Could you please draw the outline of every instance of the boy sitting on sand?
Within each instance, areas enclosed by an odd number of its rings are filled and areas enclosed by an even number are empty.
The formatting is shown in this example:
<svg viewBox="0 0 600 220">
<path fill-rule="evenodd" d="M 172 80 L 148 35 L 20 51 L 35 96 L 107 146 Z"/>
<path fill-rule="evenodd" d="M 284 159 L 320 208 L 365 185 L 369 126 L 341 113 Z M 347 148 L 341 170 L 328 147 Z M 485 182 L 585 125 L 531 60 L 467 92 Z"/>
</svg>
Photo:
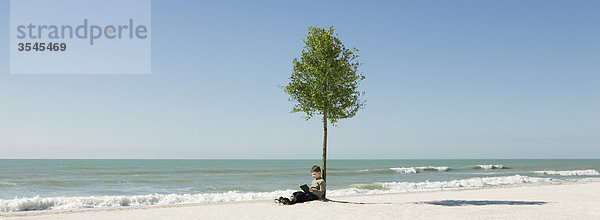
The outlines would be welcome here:
<svg viewBox="0 0 600 220">
<path fill-rule="evenodd" d="M 304 191 L 300 191 L 294 192 L 290 199 L 282 197 L 274 201 L 288 205 L 319 199 L 323 199 L 323 195 L 326 189 L 326 185 L 325 181 L 321 177 L 321 168 L 315 164 L 311 169 L 311 173 L 314 180 L 313 180 L 309 189 L 310 193 L 305 193 Z M 300 187 L 303 184 L 299 184 Z"/>
</svg>

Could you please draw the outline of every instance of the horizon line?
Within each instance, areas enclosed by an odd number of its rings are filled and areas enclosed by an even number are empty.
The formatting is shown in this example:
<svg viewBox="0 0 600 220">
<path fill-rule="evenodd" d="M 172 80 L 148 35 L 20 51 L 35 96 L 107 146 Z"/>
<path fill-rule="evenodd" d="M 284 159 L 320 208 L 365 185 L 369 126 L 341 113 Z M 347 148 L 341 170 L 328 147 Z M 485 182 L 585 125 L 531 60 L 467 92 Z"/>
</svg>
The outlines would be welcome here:
<svg viewBox="0 0 600 220">
<path fill-rule="evenodd" d="M 0 160 L 322 160 L 322 158 L 0 158 Z M 599 160 L 600 158 L 330 158 L 329 160 Z"/>
</svg>

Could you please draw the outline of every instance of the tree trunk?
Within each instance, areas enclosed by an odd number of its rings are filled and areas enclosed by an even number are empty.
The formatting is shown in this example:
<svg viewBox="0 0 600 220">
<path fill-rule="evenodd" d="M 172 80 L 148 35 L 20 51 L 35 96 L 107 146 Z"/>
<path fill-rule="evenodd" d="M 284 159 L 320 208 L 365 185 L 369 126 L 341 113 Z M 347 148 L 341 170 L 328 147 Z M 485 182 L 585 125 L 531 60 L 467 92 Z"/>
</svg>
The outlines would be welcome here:
<svg viewBox="0 0 600 220">
<path fill-rule="evenodd" d="M 325 182 L 326 182 L 326 164 L 327 146 L 327 115 L 325 112 L 323 115 L 323 126 L 324 130 L 323 147 L 323 153 L 322 158 L 323 162 L 322 177 Z M 326 190 L 323 194 L 323 199 L 327 198 L 326 197 Z"/>
</svg>

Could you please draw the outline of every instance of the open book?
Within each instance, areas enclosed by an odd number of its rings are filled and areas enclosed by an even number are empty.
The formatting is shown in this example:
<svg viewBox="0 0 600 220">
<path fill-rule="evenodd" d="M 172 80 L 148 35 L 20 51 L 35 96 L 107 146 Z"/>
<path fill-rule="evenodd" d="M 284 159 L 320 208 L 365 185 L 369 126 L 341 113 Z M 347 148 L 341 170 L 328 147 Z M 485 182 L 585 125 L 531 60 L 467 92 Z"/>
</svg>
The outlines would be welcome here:
<svg viewBox="0 0 600 220">
<path fill-rule="evenodd" d="M 313 193 L 309 191 L 309 187 L 305 184 L 301 185 L 300 187 L 304 192 L 308 194 L 312 194 Z"/>
</svg>

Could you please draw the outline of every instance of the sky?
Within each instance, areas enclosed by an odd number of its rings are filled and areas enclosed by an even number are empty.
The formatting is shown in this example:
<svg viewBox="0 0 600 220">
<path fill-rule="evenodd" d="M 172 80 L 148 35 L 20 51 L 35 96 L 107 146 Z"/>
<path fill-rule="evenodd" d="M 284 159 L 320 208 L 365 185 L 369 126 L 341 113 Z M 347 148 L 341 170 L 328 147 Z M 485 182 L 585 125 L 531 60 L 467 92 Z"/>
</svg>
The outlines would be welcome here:
<svg viewBox="0 0 600 220">
<path fill-rule="evenodd" d="M 343 120 L 328 131 L 328 158 L 418 159 L 491 158 L 600 158 L 600 28 L 600 1 L 592 1 L 254 1 L 166 1 L 152 1 L 152 73 L 143 75 L 124 74 L 96 75 L 71 74 L 23 75 L 9 73 L 9 1 L 0 2 L 0 82 L 0 158 L 231 158 L 272 159 L 279 158 L 318 159 L 322 153 L 322 124 L 318 118 L 306 121 L 301 113 L 289 114 L 293 104 L 279 87 L 287 83 L 292 70 L 292 58 L 300 56 L 308 26 L 325 27 L 334 26 L 344 45 L 359 49 L 360 70 L 366 77 L 359 87 L 365 94 L 366 105 L 355 118 Z"/>
</svg>

